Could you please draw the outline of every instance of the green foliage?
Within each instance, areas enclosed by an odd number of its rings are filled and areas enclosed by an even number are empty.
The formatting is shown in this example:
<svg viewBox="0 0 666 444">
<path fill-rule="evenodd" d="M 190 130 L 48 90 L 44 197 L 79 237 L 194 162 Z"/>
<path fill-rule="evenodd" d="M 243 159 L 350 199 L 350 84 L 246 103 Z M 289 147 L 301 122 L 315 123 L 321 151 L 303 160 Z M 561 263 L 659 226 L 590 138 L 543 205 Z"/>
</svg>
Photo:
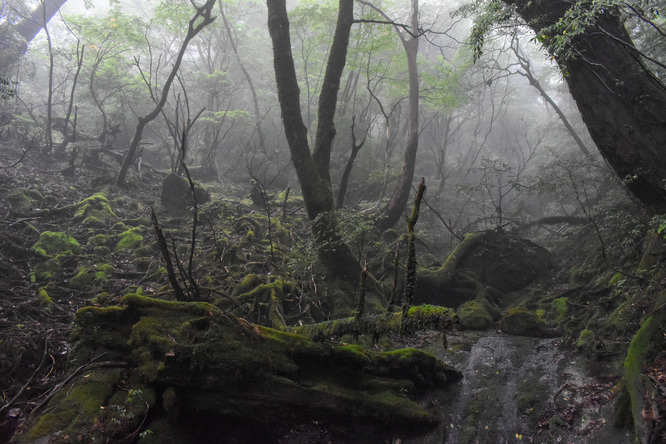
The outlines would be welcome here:
<svg viewBox="0 0 666 444">
<path fill-rule="evenodd" d="M 0 74 L 0 97 L 2 100 L 6 100 L 10 99 L 14 97 L 15 91 L 14 87 L 16 86 L 17 82 L 13 81 L 4 75 Z"/>
<path fill-rule="evenodd" d="M 580 0 L 582 1 L 572 2 L 571 6 L 561 18 L 556 23 L 541 30 L 536 37 L 539 42 L 545 45 L 553 56 L 557 57 L 561 63 L 574 57 L 578 54 L 571 44 L 572 39 L 582 34 L 595 25 L 600 16 L 616 9 L 620 3 L 618 0 Z"/>
<path fill-rule="evenodd" d="M 508 5 L 504 2 L 500 0 L 475 0 L 460 8 L 456 14 L 466 17 L 474 15 L 474 22 L 469 39 L 470 46 L 472 47 L 472 58 L 475 63 L 483 54 L 483 47 L 487 36 L 499 25 L 507 22 L 513 18 L 514 14 L 514 7 Z"/>
</svg>

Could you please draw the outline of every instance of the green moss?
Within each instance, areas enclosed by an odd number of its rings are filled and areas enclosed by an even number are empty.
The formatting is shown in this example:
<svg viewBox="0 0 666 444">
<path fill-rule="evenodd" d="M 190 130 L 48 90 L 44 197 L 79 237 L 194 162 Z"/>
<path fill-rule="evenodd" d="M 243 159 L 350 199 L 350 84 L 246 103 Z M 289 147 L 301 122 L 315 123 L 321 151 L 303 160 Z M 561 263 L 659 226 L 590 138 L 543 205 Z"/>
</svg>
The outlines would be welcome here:
<svg viewBox="0 0 666 444">
<path fill-rule="evenodd" d="M 262 284 L 262 280 L 258 276 L 254 274 L 247 274 L 239 284 L 235 286 L 231 293 L 231 297 L 235 297 L 241 294 L 246 293 L 252 290 L 258 286 Z"/>
<path fill-rule="evenodd" d="M 77 210 L 74 216 L 74 221 L 84 221 L 88 218 L 92 218 L 101 221 L 117 217 L 111 208 L 106 197 L 101 193 L 97 193 L 77 203 Z"/>
<path fill-rule="evenodd" d="M 549 337 L 553 335 L 548 330 L 546 324 L 532 312 L 522 307 L 513 307 L 508 310 L 506 315 L 499 321 L 499 326 L 502 331 L 509 334 L 538 337 Z"/>
<path fill-rule="evenodd" d="M 82 221 L 82 225 L 86 227 L 93 228 L 104 228 L 106 227 L 106 223 L 100 219 L 94 216 L 88 216 Z"/>
<path fill-rule="evenodd" d="M 156 250 L 156 248 L 154 248 L 149 245 L 142 245 L 135 249 L 134 249 L 132 253 L 133 257 L 137 258 L 144 257 L 150 257 Z"/>
<path fill-rule="evenodd" d="M 644 405 L 643 386 L 642 372 L 647 358 L 652 348 L 660 344 L 659 337 L 662 336 L 661 331 L 654 321 L 653 317 L 649 317 L 641 326 L 633 338 L 628 349 L 623 368 L 623 381 L 630 397 L 634 426 L 639 427 L 644 427 L 644 421 L 641 413 Z M 642 434 L 638 436 L 647 436 Z"/>
<path fill-rule="evenodd" d="M 76 275 L 71 279 L 69 283 L 72 288 L 79 289 L 92 285 L 94 279 L 94 275 L 92 271 L 86 267 L 80 267 Z"/>
<path fill-rule="evenodd" d="M 126 231 L 129 229 L 124 223 L 120 222 L 118 222 L 112 226 L 112 230 L 117 231 Z"/>
<path fill-rule="evenodd" d="M 32 247 L 35 252 L 43 256 L 49 257 L 59 254 L 67 254 L 71 255 L 76 254 L 80 254 L 82 250 L 78 242 L 72 237 L 63 232 L 58 232 L 46 231 L 41 233 L 38 242 Z"/>
<path fill-rule="evenodd" d="M 135 227 L 127 230 L 123 232 L 118 235 L 119 240 L 116 246 L 116 251 L 121 251 L 132 250 L 138 247 L 143 242 L 143 237 L 140 233 L 140 228 Z"/>
<path fill-rule="evenodd" d="M 553 300 L 551 304 L 556 313 L 556 321 L 560 321 L 564 319 L 568 311 L 567 297 L 562 297 Z"/>
<path fill-rule="evenodd" d="M 100 257 L 107 257 L 111 254 L 111 250 L 109 247 L 103 246 L 98 246 L 93 249 L 93 254 Z"/>
<path fill-rule="evenodd" d="M 53 301 L 48 292 L 46 287 L 40 287 L 37 297 L 40 307 L 45 311 L 50 314 L 53 312 L 55 305 Z"/>
<path fill-rule="evenodd" d="M 126 226 L 131 227 L 149 227 L 153 226 L 151 220 L 147 217 L 138 217 L 136 218 L 126 219 L 123 221 Z"/>
<path fill-rule="evenodd" d="M 57 432 L 63 435 L 78 436 L 88 436 L 91 427 L 105 410 L 99 407 L 104 407 L 115 390 L 115 384 L 120 380 L 121 370 L 102 370 L 98 369 L 78 378 L 70 385 L 71 389 L 61 391 L 56 397 L 52 403 L 55 407 L 50 411 L 40 416 L 38 420 L 19 441 L 26 442 L 33 442 L 40 438 Z"/>
<path fill-rule="evenodd" d="M 112 237 L 104 234 L 97 234 L 90 238 L 88 242 L 90 245 L 97 246 L 110 246 L 112 245 L 114 241 Z"/>
<path fill-rule="evenodd" d="M 631 301 L 624 301 L 615 308 L 614 312 L 610 315 L 605 323 L 606 329 L 619 333 L 627 333 L 631 326 L 635 325 L 632 321 L 634 314 L 634 309 Z"/>
<path fill-rule="evenodd" d="M 107 279 L 112 273 L 114 269 L 112 265 L 104 263 L 96 264 L 96 269 L 94 277 L 96 282 L 101 282 Z"/>
<path fill-rule="evenodd" d="M 624 276 L 624 274 L 622 273 L 616 273 L 610 280 L 608 285 L 610 286 L 614 286 L 618 284 L 622 279 Z"/>
<path fill-rule="evenodd" d="M 51 280 L 58 276 L 61 270 L 61 266 L 60 259 L 56 257 L 52 258 L 49 258 L 46 262 L 38 263 L 35 267 L 32 275 L 31 275 L 34 281 L 46 281 Z"/>
<path fill-rule="evenodd" d="M 596 342 L 596 336 L 593 331 L 584 328 L 581 332 L 576 343 L 576 347 L 580 349 L 592 349 Z"/>
<path fill-rule="evenodd" d="M 463 328 L 475 330 L 483 330 L 488 328 L 495 323 L 490 313 L 483 302 L 479 300 L 472 300 L 462 304 L 457 310 L 458 316 L 460 320 L 460 324 Z"/>
<path fill-rule="evenodd" d="M 29 196 L 25 188 L 19 188 L 14 190 L 6 197 L 7 201 L 13 208 L 18 209 L 28 209 L 32 207 L 35 203 L 33 199 Z"/>
</svg>

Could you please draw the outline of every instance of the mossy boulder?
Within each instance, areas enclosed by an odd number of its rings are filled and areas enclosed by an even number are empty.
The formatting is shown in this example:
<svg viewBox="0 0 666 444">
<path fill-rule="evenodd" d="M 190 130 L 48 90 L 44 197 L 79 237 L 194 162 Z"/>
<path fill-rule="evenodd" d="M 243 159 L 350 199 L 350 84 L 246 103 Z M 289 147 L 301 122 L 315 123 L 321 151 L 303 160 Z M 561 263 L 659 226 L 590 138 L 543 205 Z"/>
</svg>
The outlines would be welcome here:
<svg viewBox="0 0 666 444">
<path fill-rule="evenodd" d="M 494 231 L 468 234 L 460 245 L 456 247 L 438 270 L 420 270 L 418 277 L 419 284 L 416 298 L 416 302 L 452 306 L 456 306 L 479 296 L 479 291 L 486 287 L 504 293 L 521 289 L 546 275 L 553 268 L 554 262 L 549 252 L 542 247 L 528 240 Z"/>
<path fill-rule="evenodd" d="M 48 258 L 45 262 L 38 263 L 31 274 L 31 279 L 33 282 L 38 281 L 48 281 L 54 279 L 61 272 L 62 266 L 59 257 Z"/>
<path fill-rule="evenodd" d="M 140 228 L 136 227 L 127 230 L 123 232 L 118 235 L 118 242 L 116 245 L 116 251 L 125 251 L 137 249 L 143 241 Z"/>
<path fill-rule="evenodd" d="M 514 307 L 509 309 L 504 317 L 500 320 L 499 325 L 500 330 L 508 334 L 523 336 L 538 337 L 551 337 L 555 335 L 548 327 L 543 320 L 539 318 L 536 314 L 522 307 Z"/>
<path fill-rule="evenodd" d="M 101 284 L 110 276 L 114 268 L 111 264 L 100 263 L 90 267 L 80 267 L 77 271 L 75 276 L 70 281 L 70 287 L 77 289 L 81 289 L 94 284 Z"/>
<path fill-rule="evenodd" d="M 73 255 L 80 254 L 82 250 L 77 240 L 63 232 L 58 232 L 46 231 L 41 233 L 38 242 L 32 247 L 35 252 L 46 257 L 52 257 L 58 255 Z"/>
<path fill-rule="evenodd" d="M 457 310 L 461 327 L 465 329 L 478 330 L 484 330 L 495 324 L 495 319 L 491 313 L 494 311 L 489 302 L 484 299 L 476 299 L 463 303 Z"/>
<path fill-rule="evenodd" d="M 105 352 L 104 359 L 116 366 L 128 363 L 122 375 L 116 368 L 83 372 L 88 376 L 74 381 L 73 388 L 62 392 L 26 425 L 26 432 L 18 442 L 32 442 L 43 437 L 68 434 L 74 440 L 91 436 L 101 439 L 118 439 L 119 435 L 90 435 L 99 432 L 99 424 L 111 419 L 105 413 L 127 408 L 128 391 L 119 389 L 120 376 L 133 389 L 139 388 L 144 394 L 142 404 L 147 408 L 133 415 L 141 420 L 145 418 L 144 429 L 152 429 L 151 421 L 164 421 L 164 409 L 155 407 L 155 393 L 169 387 L 169 408 L 182 412 L 196 411 L 217 423 L 244 424 L 248 431 L 265 428 L 268 433 L 274 424 L 280 423 L 287 427 L 295 421 L 326 420 L 393 431 L 404 427 L 412 431 L 424 431 L 438 422 L 438 417 L 413 399 L 417 388 L 437 388 L 457 378 L 460 374 L 426 352 L 413 349 L 378 352 L 355 346 L 315 343 L 303 336 L 254 325 L 226 313 L 207 303 L 173 302 L 131 294 L 124 297 L 117 306 L 81 308 L 77 313 L 72 337 L 74 345 L 70 355 L 70 364 L 74 369 Z M 189 428 L 176 416 L 171 416 L 169 430 L 187 438 Z M 165 442 L 168 437 L 152 436 L 154 442 Z"/>
<path fill-rule="evenodd" d="M 84 225 L 92 227 L 99 226 L 106 226 L 105 220 L 117 217 L 116 215 L 110 206 L 105 195 L 101 193 L 97 193 L 77 203 L 77 210 L 74 216 L 74 220 L 78 222 L 83 221 Z"/>
<path fill-rule="evenodd" d="M 188 213 L 188 208 L 193 206 L 194 202 L 189 182 L 187 179 L 181 176 L 171 173 L 164 180 L 162 184 L 161 203 L 170 214 L 175 215 L 184 215 Z M 202 204 L 210 200 L 210 195 L 201 185 L 195 184 L 194 191 L 197 204 Z"/>
</svg>

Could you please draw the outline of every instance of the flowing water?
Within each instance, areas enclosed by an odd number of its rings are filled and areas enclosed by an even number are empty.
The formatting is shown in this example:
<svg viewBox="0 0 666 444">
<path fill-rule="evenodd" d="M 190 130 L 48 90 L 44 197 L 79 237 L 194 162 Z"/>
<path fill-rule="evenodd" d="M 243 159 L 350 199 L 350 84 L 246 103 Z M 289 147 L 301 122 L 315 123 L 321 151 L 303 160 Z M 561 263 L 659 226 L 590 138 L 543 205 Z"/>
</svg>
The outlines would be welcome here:
<svg viewBox="0 0 666 444">
<path fill-rule="evenodd" d="M 466 333 L 449 338 L 449 348 L 444 350 L 438 340 L 426 348 L 445 362 L 463 371 L 463 379 L 446 391 L 427 400 L 431 408 L 439 410 L 443 420 L 439 428 L 423 437 L 404 439 L 403 443 L 435 443 L 458 444 L 486 443 L 491 444 L 518 443 L 589 443 L 620 444 L 633 442 L 630 432 L 616 429 L 613 425 L 614 401 L 617 388 L 619 369 L 594 367 L 591 374 L 588 360 L 572 351 L 563 351 L 558 346 L 558 340 L 501 335 L 495 333 L 479 335 Z"/>
</svg>

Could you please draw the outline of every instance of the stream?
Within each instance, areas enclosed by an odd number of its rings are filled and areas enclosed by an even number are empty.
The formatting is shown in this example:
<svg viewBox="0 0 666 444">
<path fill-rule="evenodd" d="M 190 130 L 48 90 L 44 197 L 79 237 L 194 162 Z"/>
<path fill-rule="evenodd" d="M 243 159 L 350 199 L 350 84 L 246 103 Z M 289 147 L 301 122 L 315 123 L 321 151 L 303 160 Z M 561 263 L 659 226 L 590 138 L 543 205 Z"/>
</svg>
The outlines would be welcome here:
<svg viewBox="0 0 666 444">
<path fill-rule="evenodd" d="M 621 444 L 634 442 L 630 431 L 617 429 L 613 426 L 615 395 L 618 389 L 619 369 L 592 362 L 570 350 L 564 351 L 559 348 L 559 339 L 544 339 L 488 333 L 466 333 L 449 336 L 448 348 L 444 349 L 439 341 L 433 341 L 426 349 L 448 364 L 460 369 L 465 376 L 446 391 L 425 400 L 431 408 L 439 411 L 443 419 L 441 425 L 426 436 L 404 439 L 403 443 L 433 443 L 460 444 L 483 443 L 494 444 L 517 443 L 588 443 Z"/>
</svg>

